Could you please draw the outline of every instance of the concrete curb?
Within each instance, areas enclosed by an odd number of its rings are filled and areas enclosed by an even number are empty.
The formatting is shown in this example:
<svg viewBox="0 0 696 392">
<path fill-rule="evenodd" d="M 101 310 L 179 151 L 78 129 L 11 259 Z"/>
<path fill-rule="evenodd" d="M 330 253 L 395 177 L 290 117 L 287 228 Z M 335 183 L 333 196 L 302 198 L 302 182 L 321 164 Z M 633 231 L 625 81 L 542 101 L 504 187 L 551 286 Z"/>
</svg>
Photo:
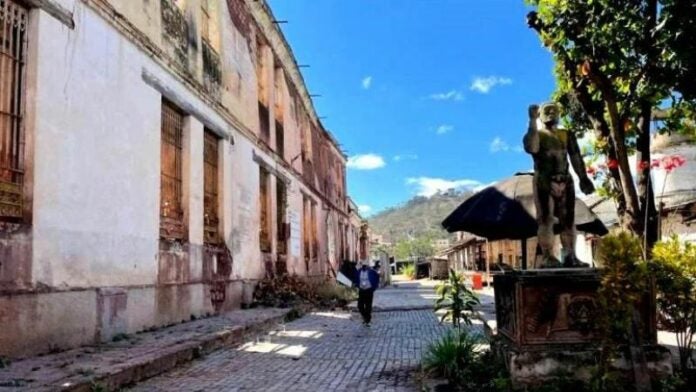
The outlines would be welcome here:
<svg viewBox="0 0 696 392">
<path fill-rule="evenodd" d="M 181 341 L 160 349 L 151 351 L 134 358 L 129 358 L 119 362 L 115 361 L 99 367 L 89 374 L 76 374 L 53 381 L 26 385 L 18 385 L 16 390 L 29 389 L 33 391 L 65 391 L 90 392 L 96 390 L 117 390 L 163 373 L 181 365 L 202 357 L 222 348 L 240 345 L 249 337 L 259 334 L 264 334 L 286 319 L 293 310 L 289 308 L 277 312 L 244 325 L 232 325 L 214 330 L 187 340 Z"/>
<path fill-rule="evenodd" d="M 91 392 L 94 384 L 103 385 L 106 390 L 117 390 L 123 386 L 130 385 L 163 373 L 185 363 L 192 361 L 222 348 L 241 344 L 248 336 L 267 332 L 284 319 L 291 312 L 291 308 L 281 314 L 262 321 L 258 323 L 245 326 L 233 326 L 229 328 L 212 332 L 198 338 L 175 345 L 165 351 L 145 357 L 134 363 L 130 363 L 128 367 L 120 368 L 117 364 L 113 370 L 102 374 L 98 374 L 86 380 L 80 380 L 79 384 L 62 389 L 62 391 Z"/>
</svg>

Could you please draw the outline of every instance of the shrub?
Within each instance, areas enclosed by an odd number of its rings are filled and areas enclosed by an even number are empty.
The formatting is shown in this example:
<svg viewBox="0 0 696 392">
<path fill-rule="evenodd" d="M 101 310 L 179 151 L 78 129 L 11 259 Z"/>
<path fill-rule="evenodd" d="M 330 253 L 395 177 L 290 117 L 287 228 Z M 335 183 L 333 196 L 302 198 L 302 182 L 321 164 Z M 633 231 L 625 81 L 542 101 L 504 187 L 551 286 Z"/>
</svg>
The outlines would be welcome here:
<svg viewBox="0 0 696 392">
<path fill-rule="evenodd" d="M 451 388 L 458 390 L 484 392 L 511 391 L 509 376 L 504 365 L 498 357 L 493 354 L 491 350 L 484 348 L 484 344 L 488 342 L 480 335 L 471 333 L 465 330 L 451 330 L 429 346 L 423 357 L 423 370 L 430 376 L 448 379 Z"/>
<path fill-rule="evenodd" d="M 658 293 L 657 298 L 659 318 L 662 327 L 676 334 L 677 343 L 682 371 L 686 371 L 689 363 L 692 359 L 693 348 L 692 346 L 694 331 L 696 327 L 696 246 L 679 241 L 678 237 L 674 236 L 670 240 L 657 243 L 653 249 L 653 268 Z"/>
<path fill-rule="evenodd" d="M 316 293 L 320 302 L 330 302 L 335 303 L 339 306 L 345 306 L 352 301 L 357 299 L 356 291 L 350 288 L 328 281 L 320 284 L 316 287 Z"/>
<path fill-rule="evenodd" d="M 416 278 L 416 268 L 414 264 L 409 264 L 401 268 L 401 273 L 407 277 L 408 279 L 413 280 Z"/>
<path fill-rule="evenodd" d="M 448 278 L 445 282 L 437 286 L 436 292 L 438 296 L 435 305 L 435 311 L 446 310 L 440 321 L 451 320 L 454 326 L 459 328 L 462 322 L 467 325 L 472 325 L 471 315 L 474 311 L 474 307 L 480 304 L 480 301 L 475 293 L 474 293 L 465 285 L 463 275 L 456 273 L 452 268 L 449 273 Z"/>
<path fill-rule="evenodd" d="M 598 251 L 598 260 L 602 269 L 601 285 L 598 291 L 601 310 L 600 323 L 604 324 L 601 330 L 607 334 L 606 338 L 617 344 L 629 344 L 631 340 L 632 323 L 636 305 L 649 289 L 649 282 L 650 278 L 647 264 L 642 259 L 641 243 L 639 238 L 627 232 L 620 233 L 606 236 L 601 240 Z"/>
<path fill-rule="evenodd" d="M 432 376 L 441 377 L 445 378 L 454 384 L 458 384 L 463 378 L 468 368 L 472 366 L 480 354 L 477 350 L 477 346 L 481 344 L 482 338 L 478 335 L 473 335 L 461 330 L 450 330 L 446 334 L 429 346 L 423 357 L 423 366 L 425 371 Z"/>
<path fill-rule="evenodd" d="M 292 307 L 301 304 L 311 304 L 315 306 L 332 308 L 336 306 L 340 307 L 345 306 L 356 297 L 355 293 L 350 289 L 339 285 L 331 279 L 316 283 L 312 283 L 305 279 L 294 275 L 284 275 L 262 280 L 254 292 L 255 305 L 285 308 Z"/>
</svg>

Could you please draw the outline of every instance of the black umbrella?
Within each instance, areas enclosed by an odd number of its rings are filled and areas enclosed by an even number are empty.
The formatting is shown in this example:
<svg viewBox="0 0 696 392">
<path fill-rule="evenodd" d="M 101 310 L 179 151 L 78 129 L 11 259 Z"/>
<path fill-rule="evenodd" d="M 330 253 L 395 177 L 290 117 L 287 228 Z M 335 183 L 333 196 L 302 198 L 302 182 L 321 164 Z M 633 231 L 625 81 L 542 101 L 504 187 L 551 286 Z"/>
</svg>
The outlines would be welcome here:
<svg viewBox="0 0 696 392">
<path fill-rule="evenodd" d="M 465 231 L 491 240 L 508 239 L 518 239 L 523 240 L 537 236 L 536 210 L 533 193 L 533 173 L 519 173 L 512 177 L 497 183 L 478 192 L 466 200 L 442 222 L 442 226 L 449 232 Z M 606 235 L 608 231 L 604 225 L 582 200 L 576 199 L 575 210 L 576 227 L 578 231 L 600 235 Z M 554 232 L 558 233 L 560 228 L 556 224 Z"/>
</svg>

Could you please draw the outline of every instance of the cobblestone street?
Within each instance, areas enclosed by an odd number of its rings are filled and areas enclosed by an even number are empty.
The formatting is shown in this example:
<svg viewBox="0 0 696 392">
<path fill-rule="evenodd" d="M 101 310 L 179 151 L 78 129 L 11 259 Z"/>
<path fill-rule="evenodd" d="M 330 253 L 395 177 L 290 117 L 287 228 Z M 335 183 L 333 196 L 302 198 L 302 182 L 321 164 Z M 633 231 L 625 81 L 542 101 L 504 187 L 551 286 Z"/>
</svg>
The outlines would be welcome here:
<svg viewBox="0 0 696 392">
<path fill-rule="evenodd" d="M 358 312 L 316 312 L 279 327 L 270 333 L 239 347 L 217 351 L 204 358 L 137 385 L 133 391 L 328 391 L 418 391 L 416 378 L 422 353 L 429 343 L 445 332 L 447 327 L 440 324 L 431 309 L 434 297 L 434 282 L 414 282 L 404 287 L 383 289 L 376 292 L 372 327 L 363 327 Z"/>
<path fill-rule="evenodd" d="M 414 377 L 420 363 L 421 353 L 428 343 L 445 331 L 446 327 L 439 325 L 431 310 L 379 312 L 374 315 L 373 325 L 369 328 L 362 326 L 358 315 L 344 312 L 313 313 L 286 325 L 266 336 L 237 348 L 218 351 L 205 358 L 138 385 L 133 391 L 169 391 L 176 390 L 199 391 L 325 391 L 341 390 L 348 391 L 408 391 L 417 390 Z"/>
</svg>

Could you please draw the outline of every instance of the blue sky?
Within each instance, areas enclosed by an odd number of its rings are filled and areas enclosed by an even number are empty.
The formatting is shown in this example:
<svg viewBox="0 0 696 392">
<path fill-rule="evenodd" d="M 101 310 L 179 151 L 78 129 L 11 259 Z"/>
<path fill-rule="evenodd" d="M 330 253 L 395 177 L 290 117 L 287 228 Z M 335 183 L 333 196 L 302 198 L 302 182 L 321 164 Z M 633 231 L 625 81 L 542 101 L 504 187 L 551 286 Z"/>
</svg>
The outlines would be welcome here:
<svg viewBox="0 0 696 392">
<path fill-rule="evenodd" d="M 417 194 L 428 195 L 439 189 L 487 184 L 533 166 L 530 157 L 521 151 L 521 140 L 527 125 L 527 106 L 531 103 L 546 101 L 554 89 L 551 57 L 524 21 L 528 10 L 521 0 L 269 0 L 276 19 L 289 21 L 282 28 L 300 64 L 310 64 L 302 70 L 310 93 L 323 95 L 314 99 L 319 116 L 326 116 L 322 123 L 338 138 L 349 158 L 348 179 L 349 194 L 368 215 L 403 202 Z"/>
</svg>

